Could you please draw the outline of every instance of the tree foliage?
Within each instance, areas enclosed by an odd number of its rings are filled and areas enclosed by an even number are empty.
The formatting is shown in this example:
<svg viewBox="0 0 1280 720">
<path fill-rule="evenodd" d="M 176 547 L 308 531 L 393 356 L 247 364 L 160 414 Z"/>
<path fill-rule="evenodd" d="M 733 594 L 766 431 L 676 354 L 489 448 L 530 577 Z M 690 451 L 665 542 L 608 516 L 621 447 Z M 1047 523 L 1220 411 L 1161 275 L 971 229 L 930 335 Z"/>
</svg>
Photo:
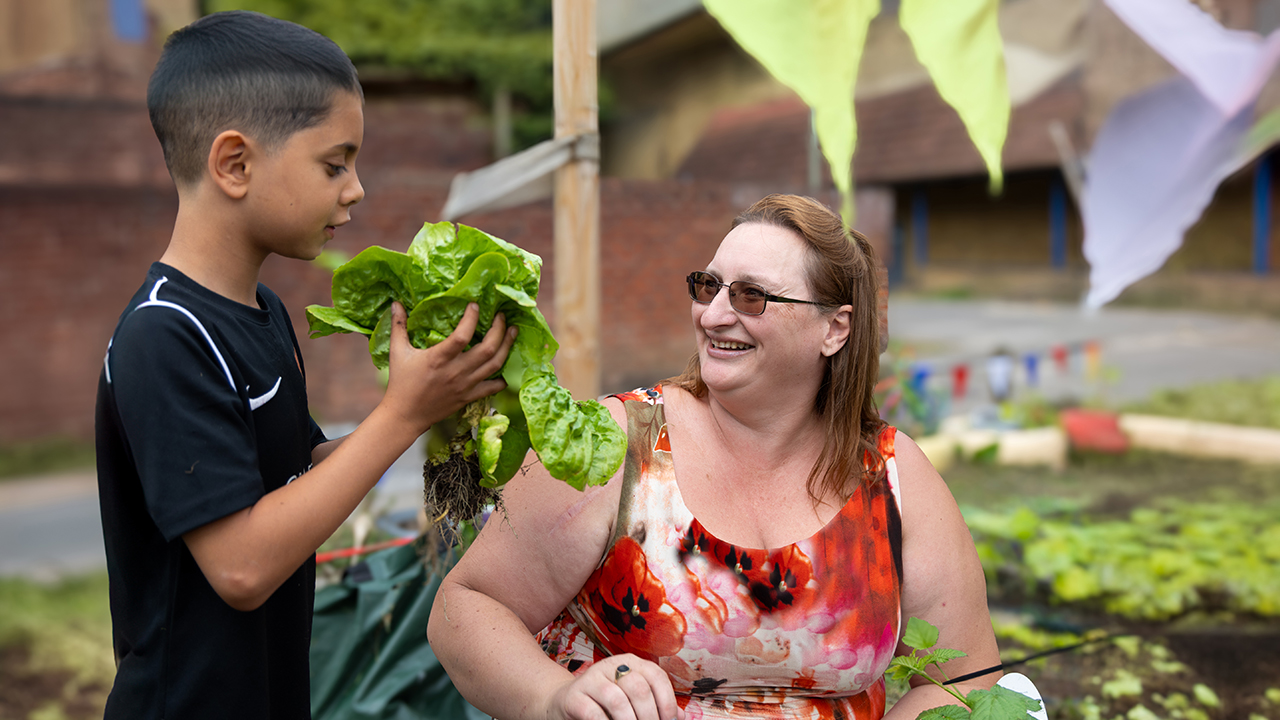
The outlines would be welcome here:
<svg viewBox="0 0 1280 720">
<path fill-rule="evenodd" d="M 498 88 L 508 89 L 527 115 L 517 119 L 517 144 L 525 144 L 530 138 L 519 136 L 549 132 L 553 100 L 551 0 L 302 0 L 204 0 L 204 11 L 212 12 L 236 9 L 252 10 L 304 25 L 333 39 L 363 70 L 383 69 L 408 71 L 422 79 L 473 82 L 485 100 Z"/>
</svg>

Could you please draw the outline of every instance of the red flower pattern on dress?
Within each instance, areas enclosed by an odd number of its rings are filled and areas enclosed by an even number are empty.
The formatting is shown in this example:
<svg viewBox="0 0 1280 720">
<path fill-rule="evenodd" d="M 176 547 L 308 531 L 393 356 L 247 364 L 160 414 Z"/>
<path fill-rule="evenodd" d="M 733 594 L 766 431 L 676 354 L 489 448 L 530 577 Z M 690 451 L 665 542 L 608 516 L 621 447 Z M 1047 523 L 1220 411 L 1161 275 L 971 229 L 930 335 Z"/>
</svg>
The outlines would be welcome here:
<svg viewBox="0 0 1280 720">
<path fill-rule="evenodd" d="M 681 560 L 687 563 L 690 556 L 706 554 L 721 566 L 731 571 L 748 590 L 752 598 L 763 611 L 772 612 L 781 608 L 799 607 L 809 594 L 807 587 L 812 577 L 813 569 L 808 557 L 794 544 L 771 552 L 762 550 L 739 547 L 712 537 L 695 518 L 681 540 L 680 551 Z"/>
<path fill-rule="evenodd" d="M 642 402 L 651 405 L 657 404 L 662 402 L 662 394 L 653 388 L 639 388 L 623 393 L 618 393 L 612 396 L 625 402 L 629 401 Z"/>
<path fill-rule="evenodd" d="M 666 601 L 666 592 L 662 584 L 648 568 L 647 559 L 639 544 L 629 536 L 616 541 L 598 572 L 593 575 L 579 593 L 578 598 L 594 611 L 602 638 L 616 652 L 632 652 L 652 660 L 660 656 L 676 654 L 681 647 L 686 626 L 683 615 Z"/>
<path fill-rule="evenodd" d="M 805 606 L 808 598 L 811 594 L 808 587 L 813 571 L 809 558 L 794 544 L 770 553 L 766 564 L 767 576 L 765 581 L 751 580 L 750 587 L 752 597 L 761 608 L 770 612 L 785 608 L 796 608 Z"/>
</svg>

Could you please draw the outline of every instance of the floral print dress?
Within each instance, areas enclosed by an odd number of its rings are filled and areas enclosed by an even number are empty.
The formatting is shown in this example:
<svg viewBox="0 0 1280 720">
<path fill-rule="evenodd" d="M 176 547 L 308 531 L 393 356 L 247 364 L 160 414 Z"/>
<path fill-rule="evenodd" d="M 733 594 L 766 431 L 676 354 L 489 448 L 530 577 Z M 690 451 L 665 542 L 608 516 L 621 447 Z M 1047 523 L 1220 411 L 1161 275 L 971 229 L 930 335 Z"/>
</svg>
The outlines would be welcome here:
<svg viewBox="0 0 1280 720">
<path fill-rule="evenodd" d="M 893 453 L 894 428 L 886 426 L 877 441 L 885 463 L 885 480 L 858 489 L 834 519 L 812 537 L 778 549 L 736 547 L 709 534 L 685 506 L 676 482 L 660 387 L 617 395 L 627 410 L 629 443 L 618 515 L 611 544 L 603 560 L 565 611 L 537 636 L 547 654 L 576 674 L 603 657 L 628 652 L 655 662 L 668 673 L 680 703 L 692 720 L 719 718 L 843 718 L 858 720 L 881 718 L 885 708 L 884 673 L 896 649 L 900 624 L 901 538 L 897 473 Z"/>
</svg>

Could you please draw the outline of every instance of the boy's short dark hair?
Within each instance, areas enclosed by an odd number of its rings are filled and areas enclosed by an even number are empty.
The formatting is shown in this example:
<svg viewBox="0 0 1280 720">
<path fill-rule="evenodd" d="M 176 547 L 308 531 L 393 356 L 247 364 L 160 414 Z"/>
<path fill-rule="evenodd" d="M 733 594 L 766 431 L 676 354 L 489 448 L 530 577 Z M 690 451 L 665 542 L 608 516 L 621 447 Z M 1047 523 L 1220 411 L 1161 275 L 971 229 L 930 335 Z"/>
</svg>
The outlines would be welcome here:
<svg viewBox="0 0 1280 720">
<path fill-rule="evenodd" d="M 213 139 L 224 130 L 237 129 L 273 150 L 298 131 L 322 123 L 331 109 L 334 91 L 347 91 L 363 97 L 356 70 L 344 52 L 328 38 L 302 26 L 254 12 L 234 11 L 211 14 L 171 34 L 149 82 L 147 101 L 152 125 L 162 146 L 166 163 L 176 184 L 193 184 L 201 177 Z"/>
</svg>

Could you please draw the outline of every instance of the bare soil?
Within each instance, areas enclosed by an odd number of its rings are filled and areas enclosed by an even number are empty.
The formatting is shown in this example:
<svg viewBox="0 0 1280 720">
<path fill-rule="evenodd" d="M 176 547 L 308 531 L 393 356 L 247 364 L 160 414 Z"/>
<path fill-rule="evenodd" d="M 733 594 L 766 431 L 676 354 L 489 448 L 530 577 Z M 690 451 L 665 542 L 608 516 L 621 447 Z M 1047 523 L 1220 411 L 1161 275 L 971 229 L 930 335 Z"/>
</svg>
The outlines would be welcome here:
<svg viewBox="0 0 1280 720">
<path fill-rule="evenodd" d="M 0 647 L 0 720 L 26 720 L 31 713 L 55 704 L 61 708 L 62 716 L 71 720 L 87 720 L 103 717 L 108 688 L 98 685 L 83 685 L 75 681 L 74 674 L 68 671 L 33 671 L 30 667 L 30 652 L 25 644 L 13 644 Z"/>
</svg>

